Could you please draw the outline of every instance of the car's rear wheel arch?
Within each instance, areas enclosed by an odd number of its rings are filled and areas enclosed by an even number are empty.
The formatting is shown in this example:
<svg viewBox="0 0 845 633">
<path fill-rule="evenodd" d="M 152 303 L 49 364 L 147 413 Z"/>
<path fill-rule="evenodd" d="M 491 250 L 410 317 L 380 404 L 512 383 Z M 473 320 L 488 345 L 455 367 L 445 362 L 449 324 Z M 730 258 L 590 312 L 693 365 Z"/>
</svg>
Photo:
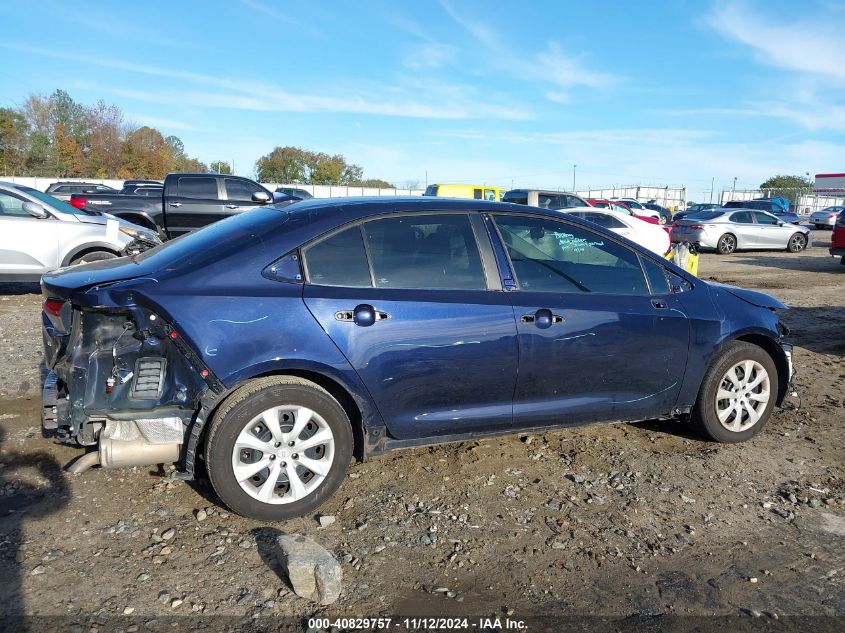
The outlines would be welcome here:
<svg viewBox="0 0 845 633">
<path fill-rule="evenodd" d="M 317 371 L 296 369 L 287 369 L 275 371 L 269 371 L 252 376 L 242 381 L 220 397 L 215 404 L 207 413 L 205 419 L 210 421 L 230 395 L 245 384 L 260 378 L 292 376 L 310 381 L 327 391 L 343 408 L 351 424 L 354 442 L 353 455 L 359 461 L 363 461 L 365 456 L 364 443 L 363 417 L 360 408 L 352 395 L 347 388 L 333 378 Z M 198 447 L 204 447 L 208 438 L 208 423 L 206 423 L 198 443 Z"/>
<path fill-rule="evenodd" d="M 112 214 L 122 219 L 142 227 L 158 232 L 158 228 L 152 220 L 142 214 L 117 212 Z"/>
</svg>

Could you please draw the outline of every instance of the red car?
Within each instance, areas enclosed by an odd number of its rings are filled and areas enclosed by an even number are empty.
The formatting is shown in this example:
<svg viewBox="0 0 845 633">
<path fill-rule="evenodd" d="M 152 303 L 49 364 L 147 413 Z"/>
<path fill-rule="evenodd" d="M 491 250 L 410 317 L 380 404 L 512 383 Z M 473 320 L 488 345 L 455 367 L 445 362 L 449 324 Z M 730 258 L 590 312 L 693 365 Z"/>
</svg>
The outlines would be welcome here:
<svg viewBox="0 0 845 633">
<path fill-rule="evenodd" d="M 839 214 L 834 227 L 831 244 L 829 251 L 832 256 L 840 256 L 840 262 L 845 266 L 845 210 Z"/>
<path fill-rule="evenodd" d="M 646 222 L 654 224 L 659 224 L 658 220 L 649 216 L 638 215 L 631 210 L 630 206 L 623 201 L 602 199 L 588 199 L 587 201 L 591 206 L 599 208 L 607 208 L 613 210 L 615 206 L 617 211 L 622 211 Z"/>
</svg>

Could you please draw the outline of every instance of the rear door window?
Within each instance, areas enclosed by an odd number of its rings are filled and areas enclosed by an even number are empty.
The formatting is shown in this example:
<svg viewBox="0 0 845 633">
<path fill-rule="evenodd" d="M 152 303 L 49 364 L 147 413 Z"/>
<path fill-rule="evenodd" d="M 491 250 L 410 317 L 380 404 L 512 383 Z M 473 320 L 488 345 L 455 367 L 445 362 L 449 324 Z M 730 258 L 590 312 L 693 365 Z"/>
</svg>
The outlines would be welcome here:
<svg viewBox="0 0 845 633">
<path fill-rule="evenodd" d="M 754 215 L 758 224 L 765 225 L 777 225 L 780 221 L 775 217 L 766 213 L 758 212 L 754 212 Z"/>
<path fill-rule="evenodd" d="M 210 177 L 179 177 L 177 187 L 178 195 L 182 197 L 200 199 L 218 199 L 217 179 Z"/>
<path fill-rule="evenodd" d="M 357 225 L 334 234 L 304 249 L 303 258 L 309 283 L 328 286 L 371 287 L 372 282 L 360 226 Z"/>
<path fill-rule="evenodd" d="M 486 290 L 486 281 L 477 244 L 468 216 L 463 214 L 442 214 L 438 215 L 417 215 L 371 220 L 363 225 L 376 287 L 385 288 L 426 289 L 453 289 Z"/>
<path fill-rule="evenodd" d="M 746 224 L 753 224 L 754 222 L 751 212 L 744 211 L 735 213 L 730 216 L 730 220 L 735 223 Z"/>
<path fill-rule="evenodd" d="M 473 198 L 476 199 L 482 199 L 482 189 L 474 189 L 473 192 Z"/>
</svg>

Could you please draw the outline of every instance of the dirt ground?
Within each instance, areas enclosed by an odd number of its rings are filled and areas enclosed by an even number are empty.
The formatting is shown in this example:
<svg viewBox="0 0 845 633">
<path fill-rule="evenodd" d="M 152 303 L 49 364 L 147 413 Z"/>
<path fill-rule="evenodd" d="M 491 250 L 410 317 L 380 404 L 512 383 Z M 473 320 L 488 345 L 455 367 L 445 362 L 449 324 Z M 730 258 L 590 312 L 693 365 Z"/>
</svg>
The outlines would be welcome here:
<svg viewBox="0 0 845 633">
<path fill-rule="evenodd" d="M 763 433 L 744 445 L 719 445 L 701 440 L 680 421 L 607 425 L 399 452 L 352 466 L 342 488 L 320 511 L 337 519 L 323 529 L 313 516 L 275 525 L 244 519 L 220 509 L 206 481 L 183 483 L 152 467 L 69 475 L 61 469 L 81 451 L 40 437 L 40 299 L 34 286 L 0 288 L 0 611 L 9 616 L 56 616 L 63 627 L 92 620 L 124 622 L 123 630 L 151 630 L 181 614 L 183 622 L 213 622 L 208 616 L 234 616 L 259 623 L 261 616 L 334 617 L 408 614 L 499 615 L 704 616 L 723 615 L 776 624 L 796 615 L 817 617 L 807 631 L 826 621 L 845 623 L 845 268 L 827 255 L 830 232 L 814 232 L 814 247 L 795 255 L 782 252 L 701 256 L 700 276 L 772 293 L 793 308 L 783 315 L 796 348 L 797 395 L 787 398 L 791 410 L 777 410 Z M 336 554 L 343 567 L 343 593 L 336 604 L 324 609 L 294 595 L 284 580 L 273 543 L 280 532 L 308 534 Z"/>
</svg>

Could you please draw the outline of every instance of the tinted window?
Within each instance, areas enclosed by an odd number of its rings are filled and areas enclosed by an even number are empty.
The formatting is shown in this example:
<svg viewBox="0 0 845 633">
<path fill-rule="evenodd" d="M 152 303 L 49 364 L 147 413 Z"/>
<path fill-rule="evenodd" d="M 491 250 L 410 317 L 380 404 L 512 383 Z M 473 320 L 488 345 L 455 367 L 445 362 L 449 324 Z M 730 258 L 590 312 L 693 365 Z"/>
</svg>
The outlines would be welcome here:
<svg viewBox="0 0 845 633">
<path fill-rule="evenodd" d="M 178 179 L 178 193 L 181 197 L 204 199 L 218 199 L 217 182 L 215 178 L 207 177 L 187 177 Z"/>
<path fill-rule="evenodd" d="M 748 224 L 752 224 L 753 220 L 751 212 L 739 212 L 733 213 L 730 217 L 730 221 L 737 223 Z"/>
<path fill-rule="evenodd" d="M 52 189 L 53 192 L 58 192 L 62 193 L 71 192 L 72 190 L 71 186 L 61 185 L 63 186 L 59 186 Z"/>
<path fill-rule="evenodd" d="M 652 294 L 665 294 L 669 292 L 669 286 L 666 274 L 666 269 L 661 265 L 645 257 L 641 257 L 641 262 L 648 281 Z"/>
<path fill-rule="evenodd" d="M 225 178 L 224 181 L 228 199 L 239 201 L 252 201 L 252 194 L 261 191 L 265 190 L 255 183 L 239 179 Z"/>
<path fill-rule="evenodd" d="M 371 287 L 371 277 L 359 225 L 355 226 L 331 236 L 306 248 L 303 254 L 309 282 L 314 284 L 334 286 Z"/>
<path fill-rule="evenodd" d="M 538 194 L 538 206 L 542 208 L 553 209 L 559 208 L 559 197 L 555 195 L 543 194 Z"/>
<path fill-rule="evenodd" d="M 723 215 L 723 211 L 705 211 L 688 215 L 685 219 L 690 220 L 711 220 Z"/>
<path fill-rule="evenodd" d="M 622 229 L 627 228 L 625 224 L 608 214 L 600 213 L 582 212 L 584 213 L 574 213 L 572 214 L 609 229 Z"/>
<path fill-rule="evenodd" d="M 473 191 L 473 195 L 474 199 L 482 199 L 482 190 L 480 189 L 474 189 Z"/>
<path fill-rule="evenodd" d="M 486 283 L 478 249 L 468 216 L 464 215 L 417 215 L 413 216 L 374 220 L 363 224 L 377 288 L 393 288 L 486 289 Z"/>
<path fill-rule="evenodd" d="M 484 192 L 484 199 L 488 201 L 497 201 L 496 191 L 493 189 L 485 189 Z"/>
<path fill-rule="evenodd" d="M 519 204 L 528 205 L 528 197 L 527 193 L 523 192 L 506 192 L 503 197 L 503 201 L 508 202 Z"/>
<path fill-rule="evenodd" d="M 768 214 L 759 212 L 754 212 L 756 219 L 758 224 L 769 225 L 776 225 L 780 220 Z"/>
<path fill-rule="evenodd" d="M 438 185 L 428 185 L 423 195 L 428 196 L 437 196 L 438 189 Z"/>
<path fill-rule="evenodd" d="M 529 291 L 564 292 L 596 292 L 614 294 L 649 294 L 637 255 L 628 249 L 582 227 L 545 218 L 509 216 L 497 216 L 496 221 L 514 267 L 521 289 Z"/>
</svg>

